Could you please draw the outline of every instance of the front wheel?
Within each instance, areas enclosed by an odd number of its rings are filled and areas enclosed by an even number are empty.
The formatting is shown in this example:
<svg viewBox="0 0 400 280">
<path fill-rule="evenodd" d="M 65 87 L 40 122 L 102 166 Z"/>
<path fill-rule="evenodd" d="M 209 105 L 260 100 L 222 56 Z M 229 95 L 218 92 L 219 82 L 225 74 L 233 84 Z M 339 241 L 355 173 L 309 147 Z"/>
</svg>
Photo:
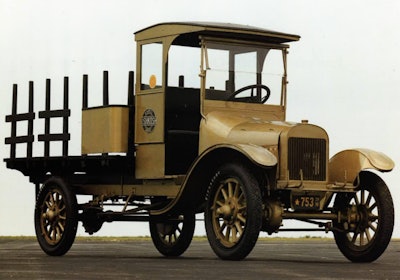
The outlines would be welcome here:
<svg viewBox="0 0 400 280">
<path fill-rule="evenodd" d="M 208 240 L 215 254 L 222 259 L 229 260 L 240 260 L 246 257 L 254 247 L 260 231 L 262 222 L 262 208 L 261 193 L 256 179 L 252 173 L 242 165 L 232 163 L 221 167 L 212 180 L 208 189 L 205 213 L 205 224 Z"/>
<path fill-rule="evenodd" d="M 346 213 L 346 218 L 341 221 L 335 221 L 334 225 L 337 229 L 334 233 L 335 240 L 338 247 L 345 257 L 354 262 L 371 262 L 380 257 L 387 247 L 390 241 L 394 224 L 394 211 L 393 202 L 388 188 L 382 179 L 373 173 L 369 172 L 360 172 L 360 183 L 358 191 L 354 193 L 341 193 L 337 194 L 334 205 L 336 212 Z"/>
<path fill-rule="evenodd" d="M 195 213 L 188 213 L 175 218 L 170 218 L 163 220 L 156 217 L 151 217 L 149 222 L 151 236 L 153 243 L 158 251 L 165 256 L 170 257 L 175 257 L 179 256 L 184 253 L 189 246 L 192 240 L 195 228 Z"/>
<path fill-rule="evenodd" d="M 38 195 L 35 208 L 35 226 L 36 236 L 40 246 L 45 253 L 52 256 L 57 256 L 64 255 L 71 247 L 74 241 L 76 235 L 78 220 L 77 216 L 78 214 L 77 202 L 75 194 L 71 192 L 69 187 L 61 178 L 53 177 L 45 182 Z"/>
</svg>

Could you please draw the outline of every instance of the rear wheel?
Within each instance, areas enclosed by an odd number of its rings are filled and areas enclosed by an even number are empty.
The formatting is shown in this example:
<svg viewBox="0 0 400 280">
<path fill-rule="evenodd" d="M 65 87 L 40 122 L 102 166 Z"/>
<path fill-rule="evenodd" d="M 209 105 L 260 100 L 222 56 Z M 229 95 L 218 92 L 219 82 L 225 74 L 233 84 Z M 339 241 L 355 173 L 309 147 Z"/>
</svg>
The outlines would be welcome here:
<svg viewBox="0 0 400 280">
<path fill-rule="evenodd" d="M 388 188 L 382 179 L 373 173 L 369 172 L 360 172 L 360 183 L 359 190 L 354 193 L 339 193 L 336 197 L 334 206 L 336 210 L 346 214 L 347 218 L 340 222 L 336 221 L 333 225 L 340 230 L 334 232 L 335 240 L 338 247 L 345 257 L 354 262 L 371 262 L 380 257 L 387 247 L 390 241 L 394 224 L 394 211 L 393 202 Z"/>
<path fill-rule="evenodd" d="M 150 230 L 151 236 L 153 243 L 159 252 L 164 255 L 168 257 L 175 257 L 179 256 L 184 253 L 189 246 L 192 240 L 194 232 L 195 226 L 195 214 L 189 213 L 188 214 L 182 215 L 173 219 L 168 219 L 162 220 L 157 217 L 151 217 L 149 225 L 150 225 Z"/>
<path fill-rule="evenodd" d="M 205 223 L 208 240 L 213 250 L 221 259 L 232 260 L 240 260 L 246 257 L 254 247 L 260 231 L 262 222 L 262 203 L 260 190 L 256 179 L 252 173 L 247 170 L 244 166 L 236 164 L 227 164 L 218 171 L 212 180 L 209 187 L 207 197 L 207 202 L 205 212 Z"/>
<path fill-rule="evenodd" d="M 37 198 L 35 210 L 35 229 L 37 239 L 43 251 L 48 255 L 57 256 L 64 255 L 71 247 L 74 241 L 76 235 L 78 220 L 77 216 L 78 214 L 76 196 L 71 191 L 68 185 L 60 178 L 53 177 L 46 181 L 40 191 Z"/>
</svg>

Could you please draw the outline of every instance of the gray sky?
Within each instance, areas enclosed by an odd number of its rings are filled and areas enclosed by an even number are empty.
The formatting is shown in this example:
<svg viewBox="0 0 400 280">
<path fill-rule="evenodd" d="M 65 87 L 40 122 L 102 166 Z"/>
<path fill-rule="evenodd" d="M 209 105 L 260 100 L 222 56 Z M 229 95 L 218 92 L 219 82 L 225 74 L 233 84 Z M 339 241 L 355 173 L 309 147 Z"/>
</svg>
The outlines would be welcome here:
<svg viewBox="0 0 400 280">
<path fill-rule="evenodd" d="M 126 95 L 128 71 L 135 69 L 135 48 L 133 32 L 158 22 L 175 21 L 213 21 L 246 24 L 301 35 L 301 41 L 291 44 L 289 57 L 288 120 L 297 121 L 305 119 L 326 129 L 330 137 L 330 156 L 343 149 L 358 147 L 368 148 L 384 152 L 399 164 L 400 154 L 398 147 L 399 123 L 400 48 L 400 2 L 395 0 L 381 1 L 360 0 L 356 1 L 270 0 L 252 1 L 217 1 L 211 0 L 195 1 L 161 0 L 129 1 L 50 1 L 0 0 L 0 121 L 0 139 L 10 136 L 10 125 L 4 123 L 5 115 L 11 112 L 12 83 L 19 83 L 20 109 L 26 111 L 27 104 L 23 97 L 28 91 L 28 81 L 35 80 L 35 111 L 44 110 L 44 87 L 46 78 L 52 78 L 52 92 L 60 98 L 53 97 L 52 104 L 56 108 L 61 107 L 63 76 L 70 76 L 70 106 L 72 110 L 70 129 L 72 136 L 70 151 L 76 155 L 80 153 L 80 119 L 82 74 L 89 74 L 90 105 L 100 105 L 102 70 L 108 70 L 110 77 L 110 103 L 119 104 L 126 102 Z M 34 235 L 33 217 L 34 205 L 34 186 L 19 172 L 5 169 L 5 163 L 0 163 L 0 235 Z M 98 234 L 103 235 L 135 235 L 147 234 L 147 224 L 107 224 Z M 393 172 L 381 175 L 389 186 L 396 206 L 400 201 L 400 174 L 397 166 Z M 1 158 L 8 157 L 10 148 L 1 139 L 0 147 Z M 35 121 L 35 134 L 43 133 L 43 121 Z M 34 149 L 34 155 L 41 156 L 41 145 L 37 144 Z M 400 226 L 396 222 L 394 236 L 400 238 Z M 204 234 L 204 230 L 198 225 L 198 234 Z M 396 217 L 400 217 L 400 210 L 397 206 Z M 80 226 L 79 235 L 84 232 Z"/>
</svg>

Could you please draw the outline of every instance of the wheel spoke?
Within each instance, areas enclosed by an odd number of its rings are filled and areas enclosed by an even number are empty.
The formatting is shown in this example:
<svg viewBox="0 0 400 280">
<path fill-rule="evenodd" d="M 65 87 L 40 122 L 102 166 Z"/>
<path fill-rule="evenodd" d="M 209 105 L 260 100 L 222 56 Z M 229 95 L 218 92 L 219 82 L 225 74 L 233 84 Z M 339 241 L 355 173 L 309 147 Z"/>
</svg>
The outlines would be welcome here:
<svg viewBox="0 0 400 280">
<path fill-rule="evenodd" d="M 223 235 L 223 231 L 224 231 L 227 225 L 227 224 L 224 220 L 219 230 L 219 233 Z"/>
<path fill-rule="evenodd" d="M 245 193 L 241 192 L 238 198 L 238 202 L 242 201 L 244 198 L 244 194 Z"/>
<path fill-rule="evenodd" d="M 372 238 L 371 239 L 371 235 L 369 231 L 369 228 L 366 228 L 365 232 L 367 240 L 367 244 L 368 243 L 370 242 Z"/>
<path fill-rule="evenodd" d="M 57 233 L 58 229 L 56 225 L 53 224 L 52 226 L 52 230 L 53 240 L 56 241 L 57 239 Z"/>
<path fill-rule="evenodd" d="M 368 225 L 370 229 L 374 232 L 376 232 L 377 228 L 371 223 L 373 222 L 368 222 Z"/>
<path fill-rule="evenodd" d="M 62 230 L 59 226 L 56 226 L 56 235 L 55 236 L 56 240 L 61 236 L 63 231 Z"/>
<path fill-rule="evenodd" d="M 377 206 L 376 201 L 375 203 L 371 205 L 368 209 L 371 213 Z"/>
<path fill-rule="evenodd" d="M 237 218 L 237 219 L 243 223 L 244 225 L 246 223 L 246 219 L 242 214 L 238 213 Z"/>
<path fill-rule="evenodd" d="M 50 234 L 51 240 L 56 241 L 56 232 L 54 226 L 51 226 Z"/>
<path fill-rule="evenodd" d="M 233 195 L 233 190 L 232 186 L 233 182 L 228 182 L 228 196 L 230 199 Z"/>
<path fill-rule="evenodd" d="M 234 197 L 238 197 L 240 189 L 240 185 L 239 184 L 235 184 L 234 194 L 233 195 Z"/>
<path fill-rule="evenodd" d="M 65 228 L 64 230 L 64 225 L 60 222 L 58 222 L 58 226 L 61 230 L 61 232 L 64 232 Z"/>
<path fill-rule="evenodd" d="M 355 196 L 353 197 L 355 202 L 355 206 L 356 204 L 357 206 L 361 204 L 360 203 L 357 195 L 353 195 Z"/>
<path fill-rule="evenodd" d="M 218 200 L 214 203 L 219 204 L 217 205 L 223 207 L 221 206 L 225 205 L 225 203 Z M 216 208 L 214 207 L 213 207 L 214 209 Z"/>
<path fill-rule="evenodd" d="M 49 225 L 48 229 L 46 233 L 46 237 L 50 240 L 54 239 L 52 237 L 52 233 L 53 229 L 52 225 Z"/>
<path fill-rule="evenodd" d="M 364 235 L 365 237 L 365 232 L 361 232 L 360 235 L 360 246 L 363 246 L 365 243 L 364 238 L 365 240 Z"/>
<path fill-rule="evenodd" d="M 50 205 L 54 205 L 55 203 L 53 195 L 55 194 L 49 192 L 49 201 Z"/>
<path fill-rule="evenodd" d="M 354 232 L 351 242 L 351 243 L 356 244 L 356 242 L 358 234 L 357 232 Z"/>
<path fill-rule="evenodd" d="M 224 201 L 228 200 L 229 197 L 228 194 L 227 194 L 225 189 L 223 188 L 222 187 L 221 192 L 222 194 L 224 199 L 226 200 Z"/>
<path fill-rule="evenodd" d="M 55 200 L 55 205 L 57 205 L 58 206 L 61 200 L 60 198 L 60 194 L 55 192 L 54 195 L 54 199 L 55 197 L 54 202 Z"/>
<path fill-rule="evenodd" d="M 231 236 L 232 234 L 232 242 L 235 243 L 236 243 L 238 239 L 237 236 L 237 229 L 235 225 L 233 228 L 232 226 Z"/>
<path fill-rule="evenodd" d="M 41 221 L 43 221 L 44 225 L 43 225 L 45 228 L 49 226 L 50 225 L 50 221 L 46 218 L 45 218 Z"/>
<path fill-rule="evenodd" d="M 239 221 L 236 221 L 235 224 L 235 226 L 240 236 L 243 234 L 243 229 Z"/>
<path fill-rule="evenodd" d="M 62 212 L 66 209 L 66 207 L 63 203 L 62 207 L 59 207 L 59 211 Z"/>
<path fill-rule="evenodd" d="M 50 209 L 51 207 L 50 202 L 48 201 L 46 201 L 44 202 L 46 207 L 48 208 L 46 209 Z"/>
<path fill-rule="evenodd" d="M 226 241 L 229 241 L 230 239 L 231 231 L 231 227 L 228 226 L 226 229 L 225 238 Z"/>
<path fill-rule="evenodd" d="M 361 205 L 365 205 L 365 190 L 361 190 L 360 193 L 360 201 Z"/>
<path fill-rule="evenodd" d="M 365 203 L 366 206 L 367 204 L 367 207 L 370 203 L 372 198 L 372 195 L 369 191 L 367 199 Z"/>
<path fill-rule="evenodd" d="M 378 220 L 379 218 L 379 216 L 371 214 L 369 214 L 368 219 L 370 222 L 373 222 Z"/>
<path fill-rule="evenodd" d="M 242 211 L 244 210 L 248 207 L 245 205 L 239 205 L 238 207 L 238 211 L 241 213 L 246 211 Z"/>
</svg>

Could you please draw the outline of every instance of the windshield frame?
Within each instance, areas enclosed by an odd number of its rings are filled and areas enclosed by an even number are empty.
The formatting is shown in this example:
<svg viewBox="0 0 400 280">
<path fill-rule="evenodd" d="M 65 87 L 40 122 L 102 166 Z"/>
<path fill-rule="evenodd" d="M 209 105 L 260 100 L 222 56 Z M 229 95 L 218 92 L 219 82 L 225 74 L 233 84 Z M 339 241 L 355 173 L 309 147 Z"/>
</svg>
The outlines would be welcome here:
<svg viewBox="0 0 400 280">
<path fill-rule="evenodd" d="M 283 112 L 283 116 L 278 119 L 285 119 L 287 92 L 287 57 L 289 45 L 283 44 L 273 44 L 239 40 L 220 38 L 200 36 L 201 56 L 200 70 L 201 86 L 201 112 L 204 117 L 210 110 L 205 108 L 206 104 L 219 103 L 225 103 L 223 104 L 218 104 L 217 107 L 222 108 L 222 107 L 231 108 L 243 108 L 247 107 L 259 110 L 264 110 L 273 109 Z M 282 52 L 282 76 L 280 98 L 279 104 L 270 105 L 270 104 L 253 103 L 253 104 L 235 101 L 223 100 L 211 100 L 206 98 L 207 86 L 207 72 L 211 70 L 209 58 L 209 45 L 226 45 L 228 50 L 236 47 L 243 48 L 266 49 L 266 54 L 271 50 L 277 50 Z M 242 103 L 242 105 L 238 106 L 232 103 Z M 263 62 L 264 62 L 267 55 L 263 57 Z M 257 70 L 255 74 L 260 75 Z M 257 77 L 257 83 L 260 81 Z"/>
</svg>

